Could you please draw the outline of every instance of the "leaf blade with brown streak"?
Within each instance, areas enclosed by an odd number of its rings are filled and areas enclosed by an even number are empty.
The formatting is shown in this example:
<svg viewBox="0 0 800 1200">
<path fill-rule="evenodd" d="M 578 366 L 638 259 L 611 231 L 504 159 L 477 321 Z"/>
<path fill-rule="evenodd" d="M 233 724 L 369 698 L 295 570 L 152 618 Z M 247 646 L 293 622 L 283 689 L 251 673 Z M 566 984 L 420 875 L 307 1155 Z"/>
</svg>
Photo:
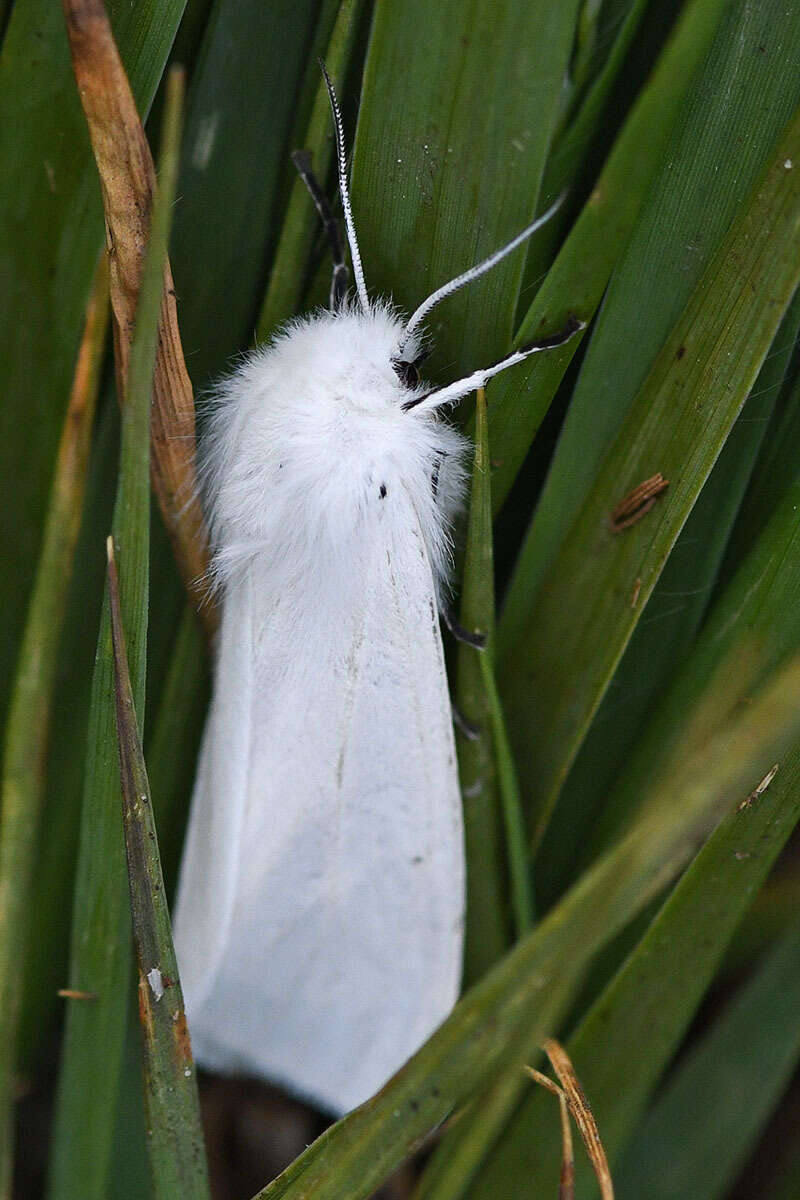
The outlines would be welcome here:
<svg viewBox="0 0 800 1200">
<path fill-rule="evenodd" d="M 124 404 L 134 324 L 155 185 L 155 171 L 149 147 L 102 0 L 63 0 L 74 73 L 86 118 L 101 184 L 111 268 L 111 291 L 119 394 Z M 151 472 L 154 486 L 183 580 L 210 630 L 214 625 L 214 611 L 202 591 L 207 566 L 208 538 L 200 503 L 195 470 L 195 423 L 193 393 L 182 351 L 171 270 L 166 260 L 153 391 Z"/>
<path fill-rule="evenodd" d="M 114 664 L 118 740 L 123 802 L 123 816 L 133 932 L 139 971 L 139 1009 L 143 1038 L 145 1102 L 149 1133 L 148 1146 L 157 1196 L 166 1198 L 179 1195 L 201 1200 L 209 1193 L 196 1079 L 165 894 L 148 781 L 134 705 L 124 639 L 113 538 L 108 539 L 108 582 Z"/>
</svg>

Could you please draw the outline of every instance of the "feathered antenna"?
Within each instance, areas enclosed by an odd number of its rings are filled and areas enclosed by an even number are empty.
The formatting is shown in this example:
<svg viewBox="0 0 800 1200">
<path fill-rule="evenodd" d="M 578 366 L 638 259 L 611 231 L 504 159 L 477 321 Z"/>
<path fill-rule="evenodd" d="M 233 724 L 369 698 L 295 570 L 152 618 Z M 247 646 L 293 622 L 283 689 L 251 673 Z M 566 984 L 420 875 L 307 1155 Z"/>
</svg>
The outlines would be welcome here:
<svg viewBox="0 0 800 1200">
<path fill-rule="evenodd" d="M 328 92 L 334 122 L 337 156 L 338 180 L 347 235 L 351 256 L 353 274 L 361 307 L 366 313 L 369 304 L 360 253 L 356 234 L 348 188 L 344 132 L 341 112 L 334 88 L 324 63 L 321 58 L 319 61 Z"/>
<path fill-rule="evenodd" d="M 399 358 L 409 338 L 416 328 L 439 302 L 486 273 L 521 245 L 549 220 L 563 203 L 566 193 L 562 193 L 552 205 L 509 242 L 480 263 L 473 266 L 436 290 L 416 309 L 407 323 L 398 351 Z"/>
</svg>

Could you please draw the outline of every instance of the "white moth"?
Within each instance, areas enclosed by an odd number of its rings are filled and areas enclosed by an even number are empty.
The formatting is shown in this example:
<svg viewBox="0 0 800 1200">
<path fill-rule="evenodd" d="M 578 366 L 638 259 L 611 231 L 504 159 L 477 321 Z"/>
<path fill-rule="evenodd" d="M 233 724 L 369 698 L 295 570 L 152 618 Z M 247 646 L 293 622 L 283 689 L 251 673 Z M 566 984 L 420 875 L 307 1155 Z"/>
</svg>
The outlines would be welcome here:
<svg viewBox="0 0 800 1200">
<path fill-rule="evenodd" d="M 438 412 L 532 353 L 560 344 L 582 326 L 572 317 L 563 331 L 451 385 L 428 391 L 419 383 L 420 323 L 438 301 L 487 270 L 536 230 L 549 212 L 492 257 L 438 290 L 407 320 L 367 295 L 348 194 L 341 115 L 326 73 L 336 127 L 339 181 L 357 294 L 352 304 L 344 298 L 345 271 L 334 222 L 303 155 L 295 158 L 323 217 L 335 255 L 330 310 L 292 323 L 274 341 L 251 354 L 219 387 L 204 455 L 216 575 L 224 591 L 215 690 L 204 736 L 178 890 L 175 937 L 195 1055 L 208 1068 L 262 1075 L 338 1115 L 366 1099 L 392 1075 L 448 1014 L 459 993 L 466 888 L 462 820 L 450 705 L 438 619 L 450 558 L 450 528 L 462 494 L 466 442 Z"/>
</svg>

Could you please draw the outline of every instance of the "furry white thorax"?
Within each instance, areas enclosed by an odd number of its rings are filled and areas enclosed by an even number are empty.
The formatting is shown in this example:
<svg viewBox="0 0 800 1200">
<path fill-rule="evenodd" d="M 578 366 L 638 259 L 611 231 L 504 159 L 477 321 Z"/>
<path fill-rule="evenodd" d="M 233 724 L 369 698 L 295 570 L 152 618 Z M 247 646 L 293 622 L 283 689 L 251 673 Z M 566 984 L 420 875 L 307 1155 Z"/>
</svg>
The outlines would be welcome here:
<svg viewBox="0 0 800 1200">
<path fill-rule="evenodd" d="M 438 595 L 446 584 L 451 558 L 451 526 L 464 489 L 463 459 L 468 442 L 433 410 L 422 408 L 403 409 L 403 404 L 426 393 L 426 387 L 409 388 L 400 381 L 392 363 L 404 334 L 405 322 L 387 303 L 376 302 L 365 312 L 355 305 L 293 321 L 270 342 L 251 353 L 215 388 L 200 467 L 208 502 L 215 553 L 212 571 L 216 581 L 224 585 L 256 556 L 269 565 L 277 588 L 301 587 L 308 598 L 347 586 L 354 547 L 380 534 L 381 523 L 392 520 L 393 499 L 402 489 L 417 515 Z M 420 348 L 414 338 L 405 340 L 404 358 L 411 360 Z"/>
</svg>

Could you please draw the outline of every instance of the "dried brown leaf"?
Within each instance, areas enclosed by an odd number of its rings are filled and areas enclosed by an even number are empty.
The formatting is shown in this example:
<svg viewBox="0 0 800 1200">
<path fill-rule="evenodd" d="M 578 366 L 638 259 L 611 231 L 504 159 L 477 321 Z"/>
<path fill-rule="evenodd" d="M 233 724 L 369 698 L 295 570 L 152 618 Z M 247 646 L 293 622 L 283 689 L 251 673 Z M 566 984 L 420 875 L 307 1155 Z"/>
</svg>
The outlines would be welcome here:
<svg viewBox="0 0 800 1200">
<path fill-rule="evenodd" d="M 574 1152 L 567 1096 L 563 1089 L 538 1070 L 526 1065 L 525 1070 L 535 1082 L 559 1098 L 562 1145 L 562 1161 L 559 1186 L 559 1200 L 574 1200 L 575 1190 Z"/>
<path fill-rule="evenodd" d="M 592 1110 L 582 1089 L 570 1058 L 561 1044 L 553 1039 L 547 1039 L 542 1045 L 562 1085 L 571 1114 L 577 1125 L 599 1183 L 602 1200 L 614 1200 L 614 1190 L 607 1159 Z"/>
<path fill-rule="evenodd" d="M 145 250 L 148 240 L 156 170 L 102 0 L 63 0 L 73 67 L 100 178 L 105 215 L 109 259 L 118 392 L 124 403 L 129 359 Z M 183 580 L 208 629 L 215 625 L 215 615 L 203 588 L 208 561 L 208 537 L 197 490 L 195 463 L 195 422 L 193 394 L 182 350 L 171 270 L 166 262 L 153 388 L 151 473 L 153 484 Z"/>
</svg>

